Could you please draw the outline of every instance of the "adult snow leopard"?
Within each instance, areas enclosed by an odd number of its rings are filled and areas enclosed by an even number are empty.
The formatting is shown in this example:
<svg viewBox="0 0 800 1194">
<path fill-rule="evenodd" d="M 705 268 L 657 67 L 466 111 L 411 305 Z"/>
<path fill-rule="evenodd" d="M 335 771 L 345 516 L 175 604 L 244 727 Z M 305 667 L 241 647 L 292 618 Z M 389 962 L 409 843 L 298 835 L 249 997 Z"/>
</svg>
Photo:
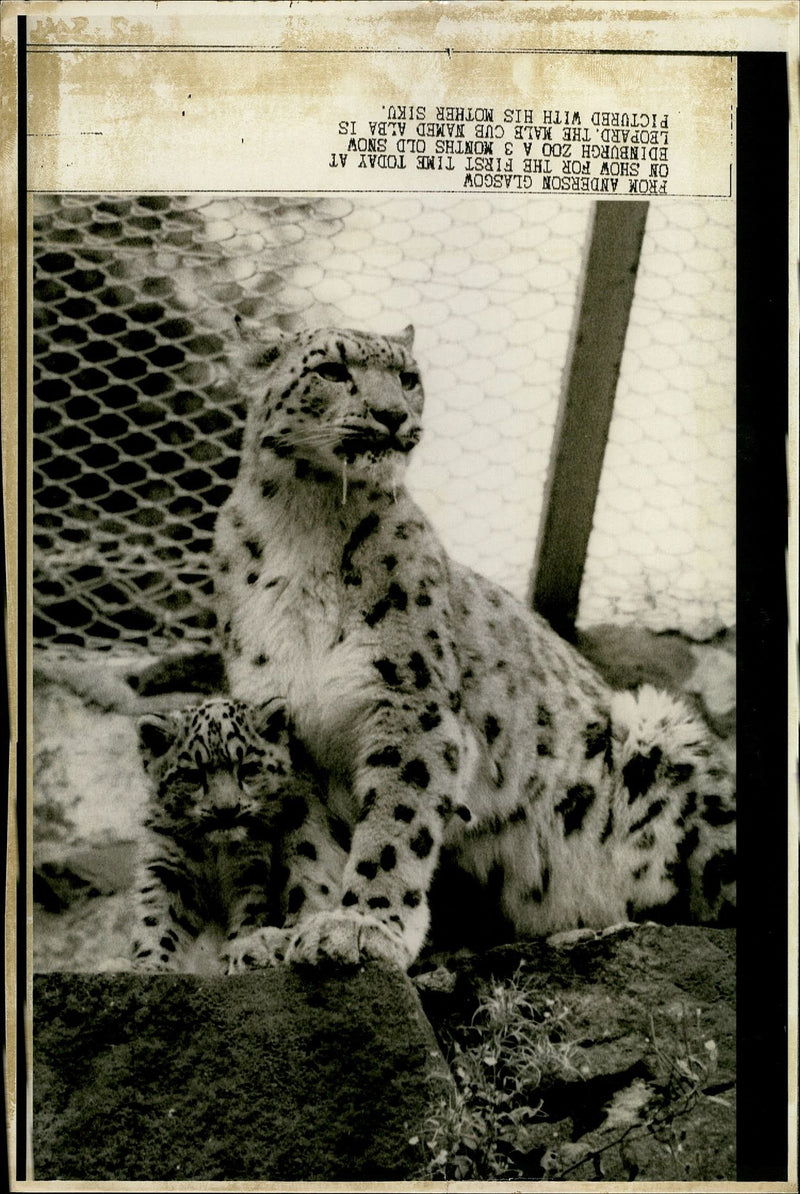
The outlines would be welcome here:
<svg viewBox="0 0 800 1194">
<path fill-rule="evenodd" d="M 330 907 L 301 917 L 288 957 L 295 960 L 383 958 L 405 967 L 417 956 L 428 928 L 427 892 L 443 844 L 465 870 L 490 881 L 505 914 L 521 934 L 545 933 L 577 925 L 604 925 L 677 901 L 694 919 L 715 920 L 731 891 L 734 811 L 730 781 L 714 760 L 707 731 L 678 700 L 652 690 L 616 695 L 570 644 L 501 587 L 450 559 L 428 521 L 402 485 L 409 454 L 420 440 L 423 391 L 409 327 L 397 337 L 333 328 L 244 339 L 237 376 L 248 407 L 239 475 L 217 521 L 215 547 L 218 619 L 231 694 L 257 704 L 276 695 L 285 700 L 300 738 L 331 777 L 329 804 L 352 832 L 339 891 Z"/>
</svg>

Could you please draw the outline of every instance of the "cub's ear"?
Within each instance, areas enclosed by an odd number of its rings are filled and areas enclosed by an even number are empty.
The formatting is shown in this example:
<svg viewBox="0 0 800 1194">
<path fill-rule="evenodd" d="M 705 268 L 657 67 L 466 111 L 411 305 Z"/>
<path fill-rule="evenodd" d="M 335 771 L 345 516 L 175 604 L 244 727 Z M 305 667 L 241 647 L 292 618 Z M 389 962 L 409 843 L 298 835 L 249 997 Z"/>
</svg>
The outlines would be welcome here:
<svg viewBox="0 0 800 1194">
<path fill-rule="evenodd" d="M 408 324 L 397 336 L 390 337 L 408 350 L 412 349 L 414 340 L 415 330 L 413 324 Z"/>
<path fill-rule="evenodd" d="M 178 728 L 174 720 L 167 715 L 149 714 L 140 718 L 137 723 L 139 746 L 140 751 L 146 761 L 164 756 L 176 739 Z"/>
<path fill-rule="evenodd" d="M 289 717 L 284 703 L 278 698 L 274 698 L 254 707 L 252 711 L 253 720 L 256 731 L 269 743 L 277 743 L 289 728 Z"/>
</svg>

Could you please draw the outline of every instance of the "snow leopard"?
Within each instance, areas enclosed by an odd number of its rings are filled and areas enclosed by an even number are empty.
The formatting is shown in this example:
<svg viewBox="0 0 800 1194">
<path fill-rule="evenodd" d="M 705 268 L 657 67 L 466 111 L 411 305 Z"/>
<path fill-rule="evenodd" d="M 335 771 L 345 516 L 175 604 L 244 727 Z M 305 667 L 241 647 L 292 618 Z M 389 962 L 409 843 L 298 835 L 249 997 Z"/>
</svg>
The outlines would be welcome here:
<svg viewBox="0 0 800 1194">
<path fill-rule="evenodd" d="M 680 699 L 647 686 L 635 693 L 615 693 L 573 646 L 506 589 L 452 559 L 404 483 L 406 467 L 422 433 L 423 387 L 413 348 L 413 327 L 394 337 L 332 327 L 287 334 L 256 330 L 243 333 L 234 372 L 247 409 L 239 474 L 216 522 L 213 556 L 218 626 L 230 691 L 236 699 L 258 704 L 277 695 L 284 701 L 301 740 L 328 776 L 327 810 L 344 827 L 341 877 L 325 908 L 305 890 L 286 956 L 295 963 L 381 959 L 405 968 L 418 956 L 429 927 L 428 893 L 441 851 L 482 882 L 519 935 L 543 935 L 579 925 L 604 926 L 654 910 L 716 924 L 733 904 L 735 812 L 732 779 L 717 759 L 710 732 Z"/>
</svg>

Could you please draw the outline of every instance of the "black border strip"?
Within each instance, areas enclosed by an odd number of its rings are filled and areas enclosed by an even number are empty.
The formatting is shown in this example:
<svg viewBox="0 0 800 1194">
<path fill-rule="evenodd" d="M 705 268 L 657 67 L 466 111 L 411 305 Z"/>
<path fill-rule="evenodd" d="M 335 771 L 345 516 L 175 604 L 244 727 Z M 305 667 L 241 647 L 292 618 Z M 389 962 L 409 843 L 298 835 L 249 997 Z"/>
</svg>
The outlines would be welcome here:
<svg viewBox="0 0 800 1194">
<path fill-rule="evenodd" d="M 18 172 L 17 176 L 18 258 L 18 443 L 17 600 L 17 716 L 16 803 L 19 875 L 17 880 L 16 971 L 17 1018 L 16 1027 L 16 1180 L 26 1181 L 28 1125 L 28 1074 L 26 1041 L 27 993 L 27 739 L 27 587 L 28 564 L 27 537 L 28 441 L 27 338 L 29 296 L 27 231 L 28 223 L 27 178 L 27 15 L 17 15 L 17 70 Z"/>
<path fill-rule="evenodd" d="M 787 602 L 785 564 L 787 521 L 786 439 L 788 432 L 788 383 L 789 142 L 787 60 L 783 53 L 738 54 L 737 187 L 737 650 L 739 916 L 737 983 L 737 1063 L 740 1098 L 737 1122 L 737 1174 L 740 1181 L 787 1181 L 788 1160 L 788 1060 L 786 1032 L 788 1005 L 788 886 L 787 761 L 788 749 Z"/>
</svg>

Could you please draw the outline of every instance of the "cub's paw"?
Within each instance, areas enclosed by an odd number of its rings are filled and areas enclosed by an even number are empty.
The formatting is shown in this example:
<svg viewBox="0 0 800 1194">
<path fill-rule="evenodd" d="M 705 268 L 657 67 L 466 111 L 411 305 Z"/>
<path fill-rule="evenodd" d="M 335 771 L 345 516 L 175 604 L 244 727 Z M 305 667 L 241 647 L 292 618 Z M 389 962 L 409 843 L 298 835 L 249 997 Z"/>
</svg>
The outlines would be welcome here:
<svg viewBox="0 0 800 1194">
<path fill-rule="evenodd" d="M 413 958 L 399 935 L 378 919 L 354 911 L 336 910 L 315 913 L 300 925 L 291 943 L 286 960 L 294 964 L 318 964 L 327 959 L 343 964 L 353 966 L 370 959 L 382 960 L 405 971 Z"/>
<path fill-rule="evenodd" d="M 242 973 L 247 971 L 279 965 L 284 961 L 292 933 L 276 927 L 264 927 L 228 942 L 221 952 L 220 959 L 227 975 Z"/>
</svg>

